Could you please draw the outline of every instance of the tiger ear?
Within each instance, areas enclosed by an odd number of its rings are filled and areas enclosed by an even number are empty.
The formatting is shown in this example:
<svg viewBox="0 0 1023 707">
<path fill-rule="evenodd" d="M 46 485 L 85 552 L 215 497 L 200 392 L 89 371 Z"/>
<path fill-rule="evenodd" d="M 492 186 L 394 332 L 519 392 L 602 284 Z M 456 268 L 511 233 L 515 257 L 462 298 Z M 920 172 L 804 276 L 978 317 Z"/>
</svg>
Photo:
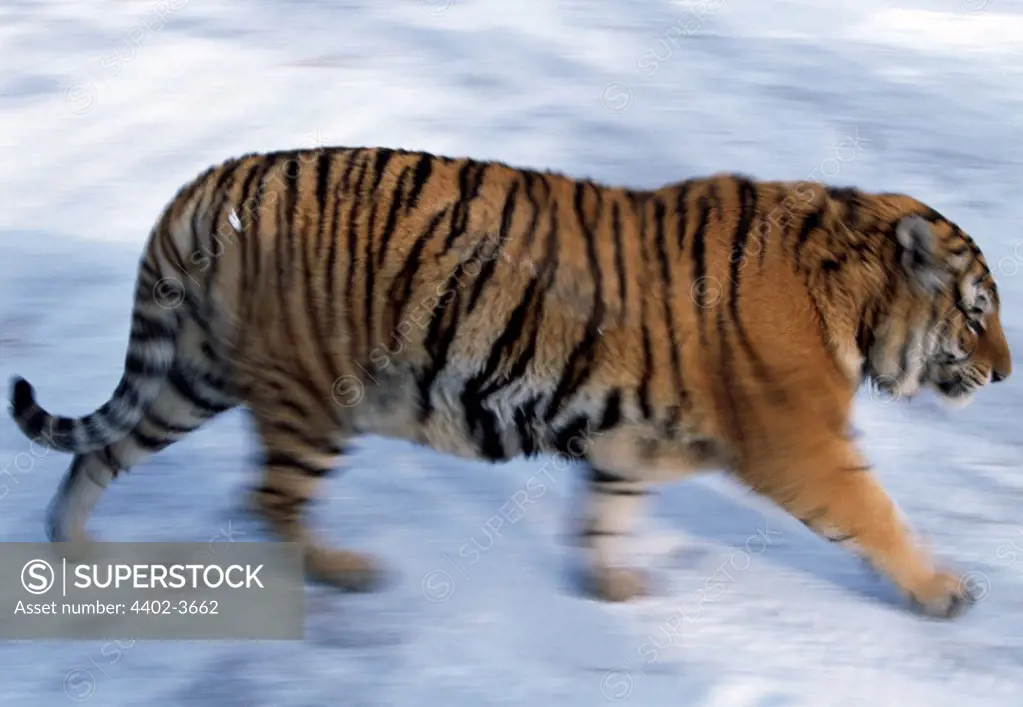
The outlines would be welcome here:
<svg viewBox="0 0 1023 707">
<path fill-rule="evenodd" d="M 938 239 L 929 222 L 917 215 L 908 215 L 899 220 L 895 230 L 897 240 L 901 247 L 901 264 L 911 281 L 923 294 L 935 295 L 951 283 L 951 274 L 940 259 Z"/>
</svg>

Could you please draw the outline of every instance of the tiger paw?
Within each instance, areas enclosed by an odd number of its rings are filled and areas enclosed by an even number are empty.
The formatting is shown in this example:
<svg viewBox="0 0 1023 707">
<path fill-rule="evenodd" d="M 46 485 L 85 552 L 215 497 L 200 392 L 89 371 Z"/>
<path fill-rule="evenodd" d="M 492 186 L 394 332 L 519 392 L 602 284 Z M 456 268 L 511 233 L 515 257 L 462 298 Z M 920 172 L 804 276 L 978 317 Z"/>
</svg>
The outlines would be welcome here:
<svg viewBox="0 0 1023 707">
<path fill-rule="evenodd" d="M 333 549 L 314 546 L 305 550 L 305 568 L 310 579 L 342 589 L 349 592 L 369 592 L 378 590 L 383 583 L 385 573 L 379 563 L 369 555 L 341 549 Z"/>
<path fill-rule="evenodd" d="M 927 616 L 946 619 L 953 618 L 964 612 L 967 607 L 978 600 L 978 593 L 970 586 L 969 573 L 961 578 L 948 572 L 939 571 L 934 573 L 922 587 L 913 590 L 910 594 L 910 598 L 915 607 Z"/>
<path fill-rule="evenodd" d="M 51 539 L 57 555 L 63 558 L 71 565 L 76 565 L 94 559 L 94 555 L 99 549 L 95 540 L 85 533 L 81 532 L 72 537 L 61 539 Z"/>
<path fill-rule="evenodd" d="M 83 557 L 87 550 L 95 541 L 84 529 L 81 525 L 66 520 L 63 514 L 56 510 L 52 510 L 47 514 L 46 525 L 47 536 L 52 543 L 57 544 L 61 553 L 70 560 L 74 557 Z"/>
<path fill-rule="evenodd" d="M 645 572 L 637 569 L 624 567 L 601 567 L 593 570 L 591 580 L 593 594 L 599 599 L 610 602 L 624 602 L 648 594 L 648 578 Z"/>
</svg>

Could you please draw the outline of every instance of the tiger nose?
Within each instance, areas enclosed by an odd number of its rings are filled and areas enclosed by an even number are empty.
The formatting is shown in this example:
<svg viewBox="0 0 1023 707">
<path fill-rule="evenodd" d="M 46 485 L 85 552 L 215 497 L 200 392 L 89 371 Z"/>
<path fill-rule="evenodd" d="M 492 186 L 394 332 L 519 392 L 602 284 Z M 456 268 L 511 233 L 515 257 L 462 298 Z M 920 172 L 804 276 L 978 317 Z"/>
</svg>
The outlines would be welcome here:
<svg viewBox="0 0 1023 707">
<path fill-rule="evenodd" d="M 996 369 L 992 369 L 992 382 L 1000 382 L 1006 379 L 1010 375 L 1006 372 L 1000 371 Z"/>
</svg>

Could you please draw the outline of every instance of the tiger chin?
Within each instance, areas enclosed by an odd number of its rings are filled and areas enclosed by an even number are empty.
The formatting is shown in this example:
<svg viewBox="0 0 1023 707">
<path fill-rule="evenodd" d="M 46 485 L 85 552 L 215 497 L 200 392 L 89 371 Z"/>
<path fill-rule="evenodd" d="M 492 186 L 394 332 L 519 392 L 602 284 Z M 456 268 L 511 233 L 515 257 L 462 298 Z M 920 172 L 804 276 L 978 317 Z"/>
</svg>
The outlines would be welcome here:
<svg viewBox="0 0 1023 707">
<path fill-rule="evenodd" d="M 621 602 L 648 592 L 645 576 L 630 566 L 626 542 L 654 485 L 722 467 L 823 537 L 860 554 L 927 615 L 950 617 L 975 600 L 957 574 L 940 568 L 911 533 L 849 434 L 853 396 L 866 379 L 907 397 L 928 386 L 956 403 L 1011 374 L 1011 355 L 1000 324 L 998 291 L 982 252 L 968 235 L 937 211 L 907 195 L 873 193 L 809 182 L 762 181 L 735 174 L 716 174 L 642 191 L 490 162 L 393 149 L 337 147 L 240 156 L 211 167 L 182 187 L 156 221 L 140 259 L 123 377 L 109 400 L 82 418 L 55 417 L 41 407 L 29 382 L 13 380 L 10 411 L 22 431 L 44 446 L 75 455 L 47 513 L 51 539 L 86 542 L 85 525 L 104 488 L 117 476 L 229 409 L 242 405 L 251 413 L 264 456 L 251 501 L 277 538 L 301 544 L 309 577 L 354 591 L 376 588 L 386 573 L 378 559 L 325 543 L 307 523 L 309 504 L 358 436 L 371 433 L 490 462 L 542 455 L 569 457 L 586 469 L 583 520 L 578 535 L 595 596 Z"/>
</svg>

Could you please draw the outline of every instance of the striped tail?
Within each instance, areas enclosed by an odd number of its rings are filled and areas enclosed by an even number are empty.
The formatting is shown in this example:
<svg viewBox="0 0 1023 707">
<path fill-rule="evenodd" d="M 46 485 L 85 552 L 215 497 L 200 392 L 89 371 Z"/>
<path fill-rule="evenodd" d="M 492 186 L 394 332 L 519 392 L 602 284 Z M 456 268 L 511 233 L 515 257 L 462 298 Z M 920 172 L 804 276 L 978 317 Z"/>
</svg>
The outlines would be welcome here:
<svg viewBox="0 0 1023 707">
<path fill-rule="evenodd" d="M 43 446 L 58 451 L 84 454 L 98 450 L 123 438 L 138 424 L 148 407 L 157 397 L 174 362 L 178 324 L 176 309 L 161 301 L 148 277 L 152 271 L 144 265 L 138 281 L 130 335 L 122 378 L 110 399 L 92 413 L 80 418 L 54 416 L 36 404 L 33 387 L 22 377 L 13 377 L 11 385 L 11 414 L 22 432 Z M 164 278 L 157 286 L 169 281 Z"/>
</svg>

